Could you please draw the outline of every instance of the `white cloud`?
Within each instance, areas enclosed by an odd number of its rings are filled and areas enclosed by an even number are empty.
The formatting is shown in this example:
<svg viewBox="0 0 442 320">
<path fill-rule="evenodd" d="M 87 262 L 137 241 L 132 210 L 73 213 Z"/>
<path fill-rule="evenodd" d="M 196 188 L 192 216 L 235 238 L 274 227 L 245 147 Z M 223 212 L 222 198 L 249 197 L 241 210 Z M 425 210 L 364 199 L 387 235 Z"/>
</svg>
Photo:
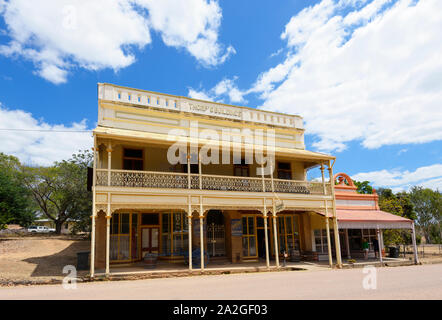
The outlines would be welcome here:
<svg viewBox="0 0 442 320">
<path fill-rule="evenodd" d="M 345 17 L 344 22 L 346 25 L 350 25 L 362 22 L 366 22 L 368 21 L 376 15 L 382 8 L 385 5 L 392 2 L 392 0 L 373 0 L 373 2 L 372 2 L 367 5 L 361 10 L 352 12 Z"/>
<path fill-rule="evenodd" d="M 5 108 L 0 104 L 0 128 L 5 129 L 24 129 L 28 131 L 14 130 L 0 130 L 0 135 L 2 143 L 0 145 L 0 152 L 16 156 L 24 163 L 34 165 L 50 165 L 55 161 L 67 159 L 80 150 L 91 149 L 93 142 L 91 132 L 75 132 L 87 130 L 86 120 L 66 126 L 61 124 L 49 124 L 41 120 L 35 119 L 32 114 L 21 110 L 9 110 Z M 28 130 L 46 130 L 44 131 L 30 131 Z M 51 132 L 46 131 L 56 130 Z"/>
<path fill-rule="evenodd" d="M 276 57 L 277 56 L 282 53 L 283 49 L 284 48 L 281 48 L 271 54 L 269 57 L 270 58 Z"/>
<path fill-rule="evenodd" d="M 321 151 L 344 150 L 348 141 L 359 140 L 365 148 L 377 148 L 384 145 L 416 143 L 423 143 L 442 139 L 442 60 L 440 54 L 442 47 L 442 0 L 405 0 L 343 1 L 323 0 L 316 5 L 309 7 L 292 17 L 281 36 L 286 41 L 289 52 L 285 60 L 278 65 L 262 73 L 248 92 L 259 92 L 264 100 L 262 107 L 266 109 L 303 115 L 306 125 L 306 132 L 319 138 L 313 146 Z"/>
<path fill-rule="evenodd" d="M 397 170 L 382 170 L 355 174 L 351 178 L 360 181 L 370 181 L 375 187 L 387 187 L 391 188 L 395 191 L 408 190 L 411 186 L 416 185 L 436 190 L 437 189 L 442 190 L 442 164 L 435 164 L 433 165 L 421 167 L 412 172 L 407 170 L 403 171 Z"/>
<path fill-rule="evenodd" d="M 223 102 L 223 97 L 228 97 L 231 103 L 247 103 L 243 96 L 247 94 L 247 92 L 239 90 L 235 82 L 237 80 L 237 76 L 232 79 L 227 78 L 222 80 L 211 89 L 207 91 L 203 90 L 198 91 L 192 88 L 188 88 L 188 96 L 192 98 L 211 101 Z"/>
<path fill-rule="evenodd" d="M 299 46 L 305 44 L 311 38 L 314 33 L 326 23 L 334 11 L 336 6 L 333 0 L 322 0 L 320 3 L 312 7 L 308 7 L 304 9 L 296 15 L 292 17 L 288 24 L 286 25 L 285 30 L 281 36 L 282 39 L 286 39 L 289 46 Z"/>
<path fill-rule="evenodd" d="M 116 70 L 129 66 L 136 60 L 134 48 L 142 49 L 151 42 L 151 29 L 158 31 L 166 45 L 185 49 L 204 65 L 211 66 L 224 62 L 235 50 L 230 45 L 225 51 L 218 41 L 218 32 L 222 16 L 218 2 L 213 0 L 195 0 L 189 1 L 169 0 L 165 1 L 137 0 L 93 0 L 78 0 L 74 2 L 70 0 L 33 0 L 11 0 L 0 2 L 0 14 L 4 16 L 9 42 L 0 46 L 0 54 L 12 57 L 22 57 L 34 63 L 40 76 L 54 83 L 66 83 L 68 72 L 77 66 L 91 70 L 110 68 Z"/>
<path fill-rule="evenodd" d="M 217 1 L 211 0 L 189 0 L 185 1 L 177 0 L 135 0 L 138 4 L 148 9 L 150 24 L 155 30 L 159 31 L 165 44 L 169 46 L 180 47 L 186 48 L 192 55 L 205 64 L 211 66 L 222 63 L 232 54 L 236 53 L 235 49 L 231 46 L 227 48 L 225 54 L 222 54 L 222 48 L 218 42 L 218 30 L 221 24 L 222 12 Z"/>
<path fill-rule="evenodd" d="M 299 60 L 296 56 L 290 55 L 284 62 L 264 72 L 259 75 L 257 81 L 253 85 L 251 89 L 247 91 L 247 93 L 256 92 L 261 92 L 261 98 L 267 98 L 268 94 L 274 90 L 275 84 L 285 80 L 288 74 L 293 67 Z"/>
<path fill-rule="evenodd" d="M 214 101 L 214 98 L 210 96 L 205 92 L 204 91 L 200 91 L 190 88 L 188 88 L 188 96 L 191 98 L 201 100 L 210 101 Z"/>
<path fill-rule="evenodd" d="M 232 55 L 236 54 L 236 51 L 234 47 L 230 45 L 229 45 L 226 50 L 225 54 L 220 57 L 218 62 L 216 63 L 218 64 L 222 64 Z"/>
<path fill-rule="evenodd" d="M 227 95 L 228 95 L 229 98 L 231 102 L 238 103 L 245 102 L 244 98 L 243 97 L 244 93 L 240 91 L 237 87 L 235 83 L 236 78 L 232 79 L 225 79 L 220 82 L 212 89 L 216 96 Z"/>
</svg>

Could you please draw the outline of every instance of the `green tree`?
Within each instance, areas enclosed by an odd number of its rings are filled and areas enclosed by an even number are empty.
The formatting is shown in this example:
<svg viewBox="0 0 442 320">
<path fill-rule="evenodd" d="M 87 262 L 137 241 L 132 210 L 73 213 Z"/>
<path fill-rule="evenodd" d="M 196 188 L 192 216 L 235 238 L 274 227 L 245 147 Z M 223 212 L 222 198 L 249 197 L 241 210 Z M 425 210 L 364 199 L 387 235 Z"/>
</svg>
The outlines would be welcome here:
<svg viewBox="0 0 442 320">
<path fill-rule="evenodd" d="M 414 206 L 417 216 L 417 223 L 425 238 L 428 243 L 432 243 L 431 231 L 434 226 L 437 225 L 440 233 L 442 202 L 441 193 L 438 191 L 433 191 L 432 189 L 420 187 L 413 187 L 410 192 L 410 199 Z"/>
<path fill-rule="evenodd" d="M 372 186 L 368 185 L 371 183 L 368 181 L 364 181 L 362 182 L 353 180 L 354 183 L 357 187 L 357 192 L 361 194 L 372 194 L 373 192 L 373 190 Z"/>
<path fill-rule="evenodd" d="M 25 168 L 25 182 L 27 186 L 32 193 L 34 199 L 45 216 L 54 222 L 57 235 L 61 232 L 62 225 L 68 220 L 82 220 L 86 216 L 90 216 L 91 212 L 91 193 L 87 191 L 87 167 L 91 165 L 92 161 L 92 154 L 88 151 L 84 151 L 73 155 L 71 159 L 57 162 L 51 167 L 29 167 Z"/>
<path fill-rule="evenodd" d="M 385 198 L 390 198 L 394 197 L 394 194 L 391 189 L 385 188 L 379 188 L 377 191 L 378 197 L 379 195 L 379 200 L 381 200 Z"/>
<path fill-rule="evenodd" d="M 403 216 L 404 212 L 399 199 L 394 196 L 388 198 L 381 198 L 379 201 L 379 206 L 382 211 L 385 211 L 399 216 Z M 403 231 L 399 230 L 395 230 L 385 230 L 383 234 L 384 236 L 384 242 L 386 246 L 400 244 L 405 242 Z"/>
<path fill-rule="evenodd" d="M 404 191 L 395 194 L 395 197 L 398 199 L 403 211 L 403 212 L 402 216 L 412 220 L 416 220 L 417 218 L 416 212 L 413 204 L 411 200 L 410 194 Z"/>
<path fill-rule="evenodd" d="M 26 227 L 33 222 L 35 218 L 35 208 L 31 200 L 30 193 L 23 184 L 23 176 L 20 169 L 21 164 L 16 157 L 0 153 L 0 229 L 4 229 L 8 223 L 16 223 Z"/>
<path fill-rule="evenodd" d="M 406 192 L 401 192 L 394 194 L 391 189 L 383 188 L 379 188 L 378 192 L 379 198 L 379 206 L 381 210 L 413 220 L 417 219 L 416 218 L 416 214 L 413 203 L 411 201 L 410 195 Z M 408 244 L 411 243 L 411 236 L 409 232 L 402 230 L 384 230 L 384 241 L 386 245 Z"/>
<path fill-rule="evenodd" d="M 77 184 L 82 187 L 79 190 L 83 201 L 79 204 L 78 209 L 72 217 L 76 222 L 73 227 L 73 233 L 82 232 L 87 232 L 91 230 L 91 225 L 92 203 L 92 193 L 87 190 L 87 181 L 88 167 L 93 167 L 93 153 L 87 150 L 83 150 L 78 153 L 73 155 L 71 159 L 65 162 L 76 167 L 77 169 Z"/>
</svg>

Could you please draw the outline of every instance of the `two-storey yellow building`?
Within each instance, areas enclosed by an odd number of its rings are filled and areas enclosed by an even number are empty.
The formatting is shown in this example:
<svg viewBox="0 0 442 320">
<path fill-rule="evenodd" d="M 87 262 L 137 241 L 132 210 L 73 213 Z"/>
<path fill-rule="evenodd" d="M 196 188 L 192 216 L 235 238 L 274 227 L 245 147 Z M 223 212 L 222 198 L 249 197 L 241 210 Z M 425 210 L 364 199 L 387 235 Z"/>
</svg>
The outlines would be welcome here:
<svg viewBox="0 0 442 320">
<path fill-rule="evenodd" d="M 91 275 L 98 269 L 105 269 L 106 274 L 110 274 L 110 264 L 138 262 L 147 254 L 157 254 L 162 260 L 181 263 L 189 256 L 189 269 L 195 268 L 191 262 L 198 258 L 201 271 L 212 257 L 222 257 L 232 263 L 259 261 L 268 266 L 272 264 L 279 266 L 279 258 L 285 252 L 290 255 L 324 254 L 331 261 L 331 249 L 317 253 L 314 229 L 334 229 L 337 264 L 341 265 L 339 238 L 337 227 L 332 166 L 335 157 L 305 150 L 303 122 L 300 116 L 278 113 L 205 101 L 106 84 L 98 84 L 98 123 L 94 132 L 94 155 Z M 322 179 L 307 182 L 307 170 L 317 170 Z M 326 233 L 326 248 L 331 248 L 330 232 Z"/>
</svg>

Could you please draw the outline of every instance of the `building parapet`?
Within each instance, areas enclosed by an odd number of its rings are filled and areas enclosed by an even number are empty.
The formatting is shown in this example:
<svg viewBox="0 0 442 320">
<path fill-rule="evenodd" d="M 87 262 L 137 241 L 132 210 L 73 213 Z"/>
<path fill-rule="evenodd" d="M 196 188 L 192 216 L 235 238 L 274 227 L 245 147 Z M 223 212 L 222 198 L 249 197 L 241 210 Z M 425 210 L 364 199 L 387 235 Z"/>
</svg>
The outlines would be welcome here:
<svg viewBox="0 0 442 320">
<path fill-rule="evenodd" d="M 263 124 L 278 127 L 293 129 L 304 130 L 302 117 L 296 115 L 292 115 L 261 110 L 245 107 L 236 106 L 200 100 L 184 97 L 124 87 L 111 84 L 100 83 L 98 86 L 98 96 L 99 100 L 132 105 L 137 106 L 146 106 L 166 110 L 170 110 L 226 119 Z"/>
</svg>

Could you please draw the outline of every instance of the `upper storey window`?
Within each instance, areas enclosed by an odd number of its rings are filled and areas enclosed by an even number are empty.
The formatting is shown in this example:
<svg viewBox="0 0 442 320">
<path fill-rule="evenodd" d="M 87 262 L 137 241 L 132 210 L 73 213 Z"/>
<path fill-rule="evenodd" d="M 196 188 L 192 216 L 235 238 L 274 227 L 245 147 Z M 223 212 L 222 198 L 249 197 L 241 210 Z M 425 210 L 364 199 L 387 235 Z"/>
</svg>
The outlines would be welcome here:
<svg viewBox="0 0 442 320">
<path fill-rule="evenodd" d="M 198 174 L 199 172 L 199 165 L 197 164 L 190 164 L 190 173 L 193 174 Z M 188 173 L 188 168 L 187 164 L 182 164 L 176 169 L 180 172 L 184 173 Z"/>
<path fill-rule="evenodd" d="M 292 178 L 291 166 L 290 162 L 278 162 L 277 171 L 278 179 L 284 179 L 291 180 Z"/>
<path fill-rule="evenodd" d="M 241 164 L 234 164 L 234 175 L 237 176 L 249 177 L 249 165 L 245 163 L 245 159 L 241 159 Z"/>
<path fill-rule="evenodd" d="M 123 169 L 126 170 L 143 170 L 143 150 L 141 149 L 126 149 L 126 147 L 123 151 Z"/>
</svg>

